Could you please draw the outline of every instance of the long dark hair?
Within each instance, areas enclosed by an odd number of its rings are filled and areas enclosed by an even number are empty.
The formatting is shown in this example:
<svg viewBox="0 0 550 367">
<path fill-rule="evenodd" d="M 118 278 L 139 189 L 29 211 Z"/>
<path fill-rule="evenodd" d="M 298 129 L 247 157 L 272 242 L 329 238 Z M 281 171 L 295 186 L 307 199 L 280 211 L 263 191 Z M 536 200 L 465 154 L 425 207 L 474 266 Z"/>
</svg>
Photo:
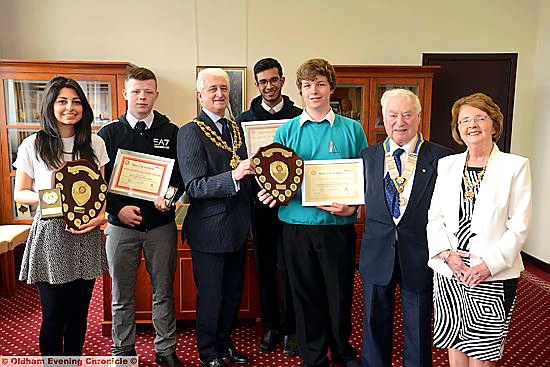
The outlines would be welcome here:
<svg viewBox="0 0 550 367">
<path fill-rule="evenodd" d="M 36 155 L 37 159 L 42 160 L 50 170 L 56 169 L 64 162 L 63 153 L 63 142 L 58 128 L 53 106 L 62 88 L 71 88 L 76 92 L 81 101 L 83 109 L 82 118 L 75 126 L 74 144 L 72 154 L 72 159 L 85 159 L 97 165 L 97 158 L 93 150 L 91 140 L 91 126 L 93 119 L 93 111 L 80 85 L 73 79 L 62 76 L 56 76 L 49 81 L 44 92 L 44 97 L 41 108 L 41 125 L 42 129 L 37 134 L 35 144 Z"/>
</svg>

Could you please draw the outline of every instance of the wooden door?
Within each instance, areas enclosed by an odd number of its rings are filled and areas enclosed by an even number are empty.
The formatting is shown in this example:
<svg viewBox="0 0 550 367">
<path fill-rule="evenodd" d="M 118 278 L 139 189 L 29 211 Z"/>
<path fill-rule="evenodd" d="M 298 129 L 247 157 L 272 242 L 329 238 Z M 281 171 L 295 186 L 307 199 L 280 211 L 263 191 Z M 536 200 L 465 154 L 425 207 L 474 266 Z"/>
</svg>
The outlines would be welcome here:
<svg viewBox="0 0 550 367">
<path fill-rule="evenodd" d="M 504 128 L 503 133 L 497 144 L 501 150 L 506 152 L 510 151 L 517 60 L 517 53 L 487 54 L 436 54 L 424 53 L 423 58 L 423 65 L 439 65 L 442 69 L 434 76 L 433 89 L 431 135 L 431 141 L 453 148 L 457 152 L 464 151 L 465 147 L 458 144 L 452 139 L 450 127 L 452 105 L 458 99 L 464 96 L 478 92 L 488 94 L 500 108 L 504 116 Z"/>
</svg>

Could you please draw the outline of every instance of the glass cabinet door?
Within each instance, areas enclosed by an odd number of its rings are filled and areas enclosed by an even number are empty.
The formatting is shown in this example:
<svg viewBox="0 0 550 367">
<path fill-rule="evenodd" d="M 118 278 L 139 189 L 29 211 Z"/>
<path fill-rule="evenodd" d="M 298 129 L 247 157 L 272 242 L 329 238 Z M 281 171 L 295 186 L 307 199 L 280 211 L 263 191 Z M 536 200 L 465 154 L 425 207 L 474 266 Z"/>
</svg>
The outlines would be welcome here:
<svg viewBox="0 0 550 367">
<path fill-rule="evenodd" d="M 349 85 L 337 84 L 337 85 L 331 99 L 330 103 L 335 113 L 360 121 L 363 113 L 363 100 L 364 90 L 363 85 Z"/>
<path fill-rule="evenodd" d="M 40 124 L 40 109 L 47 80 L 22 80 L 6 79 L 4 83 L 6 114 L 6 120 L 8 125 L 17 125 Z M 77 80 L 83 90 L 94 113 L 94 120 L 93 125 L 98 126 L 111 120 L 113 108 L 112 103 L 112 89 L 111 82 L 107 81 L 99 81 Z"/>
<path fill-rule="evenodd" d="M 47 82 L 46 80 L 15 80 L 9 79 L 4 81 L 4 89 L 6 112 L 6 120 L 8 125 L 20 125 L 39 124 L 40 118 L 40 110 L 45 86 Z"/>
<path fill-rule="evenodd" d="M 349 78 L 343 77 L 338 79 L 337 77 L 336 86 L 332 95 L 330 103 L 335 113 L 351 118 L 360 122 L 366 133 L 368 130 L 367 122 L 368 114 L 368 105 L 369 85 L 363 79 L 357 78 Z"/>
<path fill-rule="evenodd" d="M 111 83 L 107 81 L 82 81 L 78 80 L 78 82 L 84 91 L 94 113 L 94 120 L 93 125 L 100 126 L 103 124 L 112 120 L 112 115 L 113 107 L 111 102 L 112 100 L 112 92 Z"/>
</svg>

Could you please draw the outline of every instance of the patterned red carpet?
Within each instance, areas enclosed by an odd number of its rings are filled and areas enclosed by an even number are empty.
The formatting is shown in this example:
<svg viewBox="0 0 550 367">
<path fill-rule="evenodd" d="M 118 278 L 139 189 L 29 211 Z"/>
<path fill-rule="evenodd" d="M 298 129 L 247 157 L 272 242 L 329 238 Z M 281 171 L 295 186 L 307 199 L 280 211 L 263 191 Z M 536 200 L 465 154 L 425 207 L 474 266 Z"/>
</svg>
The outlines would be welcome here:
<svg viewBox="0 0 550 367">
<path fill-rule="evenodd" d="M 524 272 L 519 284 L 517 300 L 504 357 L 498 366 L 515 367 L 537 367 L 550 366 L 550 284 L 528 272 Z M 0 355 L 38 355 L 38 331 L 40 323 L 40 310 L 36 287 L 19 283 L 16 296 L 9 298 L 0 298 Z M 238 327 L 234 340 L 239 349 L 248 354 L 252 359 L 250 366 L 298 366 L 300 359 L 282 356 L 280 348 L 272 353 L 258 352 L 257 344 L 256 326 L 252 323 L 244 323 Z M 101 279 L 97 280 L 89 317 L 86 345 L 84 353 L 88 355 L 109 355 L 110 339 L 102 336 L 99 323 L 102 315 Z M 178 342 L 177 353 L 187 366 L 200 366 L 196 350 L 193 323 L 178 324 Z M 140 357 L 140 366 L 155 366 L 153 346 L 154 333 L 151 326 L 143 326 L 138 328 L 137 350 Z M 362 316 L 362 307 L 360 279 L 357 273 L 355 288 L 353 316 L 353 333 L 351 342 L 356 348 L 360 348 Z M 401 337 L 397 336 L 394 343 L 394 361 L 391 366 L 401 366 L 400 355 L 403 346 Z M 434 349 L 434 366 L 448 366 L 446 352 Z M 402 321 L 397 312 L 396 330 L 401 331 Z"/>
</svg>

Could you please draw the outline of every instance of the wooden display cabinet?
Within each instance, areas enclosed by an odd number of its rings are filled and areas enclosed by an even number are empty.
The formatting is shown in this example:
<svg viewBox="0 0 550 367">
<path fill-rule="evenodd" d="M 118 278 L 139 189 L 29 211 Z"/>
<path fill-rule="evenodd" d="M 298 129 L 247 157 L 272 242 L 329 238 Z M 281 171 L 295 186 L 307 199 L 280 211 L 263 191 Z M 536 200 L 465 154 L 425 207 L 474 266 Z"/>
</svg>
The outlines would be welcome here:
<svg viewBox="0 0 550 367">
<path fill-rule="evenodd" d="M 422 117 L 419 128 L 425 139 L 430 139 L 430 124 L 433 76 L 440 66 L 372 66 L 350 65 L 335 65 L 335 69 L 337 78 L 335 91 L 331 97 L 331 104 L 336 112 L 359 121 L 363 126 L 369 145 L 384 141 L 387 136 L 383 123 L 380 101 L 383 93 L 387 90 L 398 88 L 403 88 L 413 91 L 419 98 L 422 108 Z M 356 261 L 359 262 L 359 253 L 362 235 L 364 228 L 364 207 L 362 207 L 356 226 L 357 237 L 356 250 Z"/>
<path fill-rule="evenodd" d="M 0 59 L 0 157 L 1 187 L 0 224 L 12 224 L 31 223 L 36 207 L 16 204 L 13 199 L 13 191 L 15 179 L 15 170 L 12 165 L 17 155 L 17 148 L 23 139 L 40 129 L 40 108 L 46 83 L 53 77 L 57 75 L 63 75 L 77 80 L 82 87 L 94 112 L 94 120 L 92 128 L 96 130 L 105 123 L 117 117 L 126 111 L 126 102 L 122 95 L 126 70 L 134 65 L 124 62 L 107 62 L 32 60 L 14 60 Z"/>
</svg>

